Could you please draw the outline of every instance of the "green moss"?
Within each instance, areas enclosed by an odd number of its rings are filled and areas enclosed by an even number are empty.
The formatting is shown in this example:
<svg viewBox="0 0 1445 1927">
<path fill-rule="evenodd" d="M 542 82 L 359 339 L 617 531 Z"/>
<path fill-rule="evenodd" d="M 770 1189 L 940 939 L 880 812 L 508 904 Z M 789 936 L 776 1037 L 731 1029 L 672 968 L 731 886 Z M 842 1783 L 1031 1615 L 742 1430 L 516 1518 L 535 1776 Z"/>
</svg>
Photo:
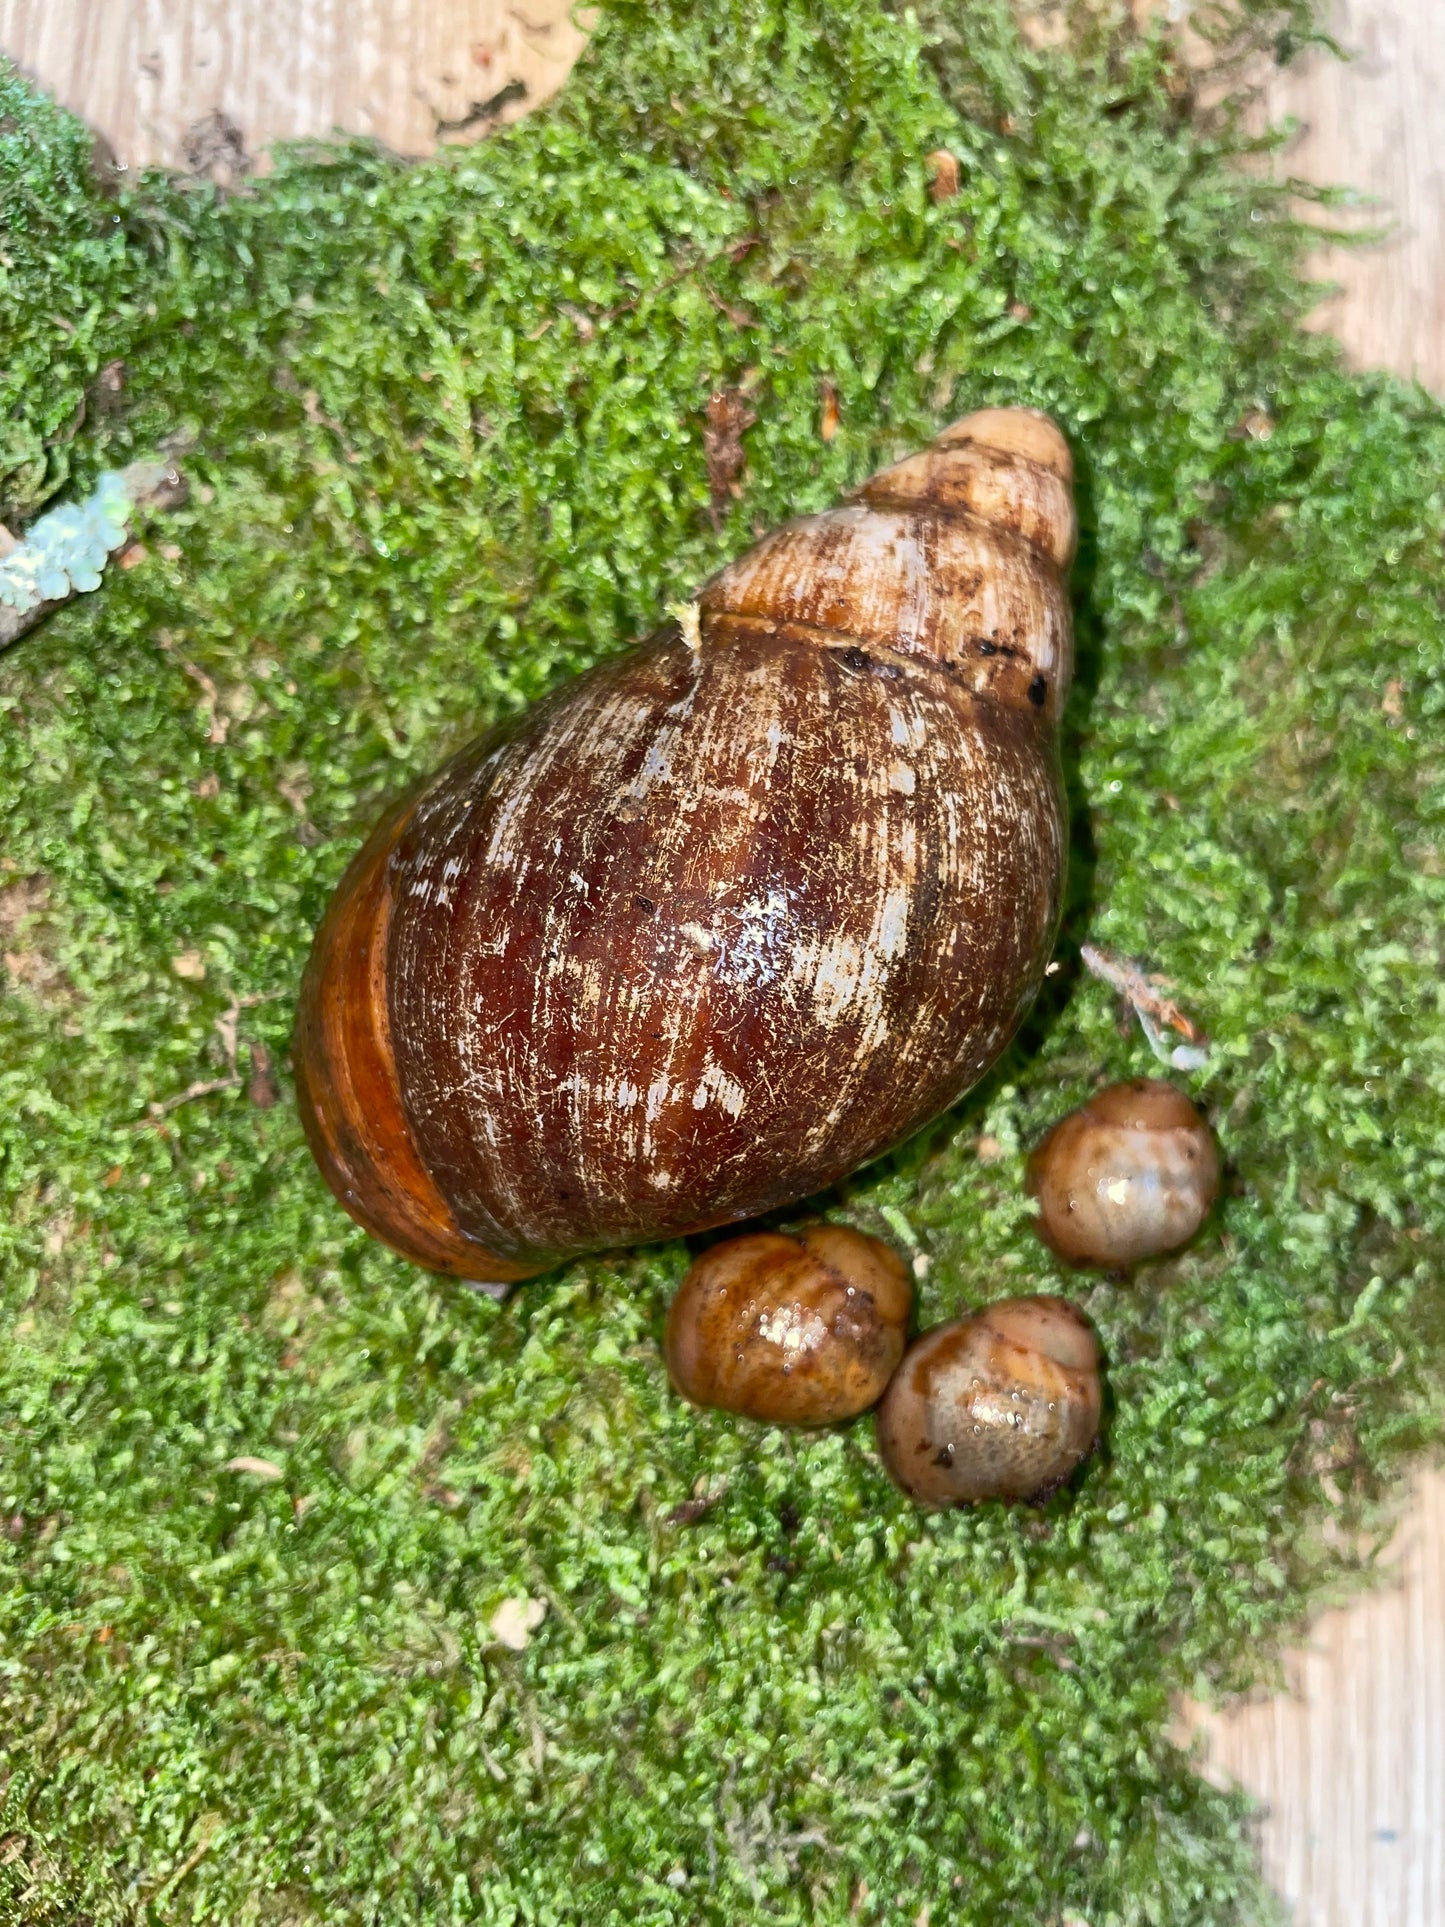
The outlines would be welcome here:
<svg viewBox="0 0 1445 1927">
<path fill-rule="evenodd" d="M 107 200 L 71 122 L 0 77 L 4 484 L 14 518 L 169 434 L 188 438 L 192 501 L 146 533 L 147 554 L 0 661 L 1 934 L 11 963 L 0 1007 L 1 1403 L 0 1716 L 7 1734 L 0 1901 L 17 1920 L 284 1922 L 954 1922 L 1225 1923 L 1261 1914 L 1242 1807 L 1199 1782 L 1165 1735 L 1171 1693 L 1240 1683 L 1334 1573 L 1323 1522 L 1357 1523 L 1391 1467 L 1438 1430 L 1445 1137 L 1442 508 L 1445 422 L 1423 392 L 1341 373 L 1331 347 L 1299 333 L 1298 239 L 1227 113 L 1190 117 L 1165 42 L 1080 14 L 1069 51 L 1031 52 L 993 0 L 949 0 L 900 16 L 871 1 L 615 4 L 556 104 L 482 147 L 407 169 L 361 145 L 296 151 L 238 198 L 148 177 Z M 1071 914 L 1049 1000 L 986 1088 L 828 1207 L 920 1247 L 923 1317 L 1054 1279 L 1020 1199 L 1021 1152 L 1095 1077 L 1151 1067 L 1104 988 L 1075 967 L 1083 935 L 1168 973 L 1213 1041 L 1197 1090 L 1214 1112 L 1232 1173 L 1217 1235 L 1129 1285 L 1075 1282 L 1108 1347 L 1113 1407 L 1106 1450 L 1047 1512 L 920 1517 L 882 1479 L 867 1424 L 796 1439 L 686 1409 L 667 1394 L 656 1345 L 681 1246 L 577 1264 L 495 1306 L 408 1269 L 348 1225 L 311 1167 L 292 1108 L 247 1102 L 248 1050 L 260 1044 L 284 1073 L 297 976 L 326 893 L 384 798 L 492 718 L 639 632 L 756 531 L 839 492 L 954 412 L 998 399 L 1038 402 L 1066 424 L 1081 463 L 1080 676 L 1068 723 L 1076 844 Z M 741 498 L 712 526 L 701 430 L 709 391 L 748 380 L 756 412 Z M 495 1606 L 524 1592 L 549 1610 L 524 1654 L 490 1638 Z M 1235 47 L 1307 28 L 1297 9 L 1226 14 Z M 97 369 L 125 357 L 125 408 L 75 419 Z M 932 203 L 925 156 L 944 144 L 960 157 L 960 195 Z M 823 380 L 841 397 L 837 439 L 817 433 Z"/>
</svg>

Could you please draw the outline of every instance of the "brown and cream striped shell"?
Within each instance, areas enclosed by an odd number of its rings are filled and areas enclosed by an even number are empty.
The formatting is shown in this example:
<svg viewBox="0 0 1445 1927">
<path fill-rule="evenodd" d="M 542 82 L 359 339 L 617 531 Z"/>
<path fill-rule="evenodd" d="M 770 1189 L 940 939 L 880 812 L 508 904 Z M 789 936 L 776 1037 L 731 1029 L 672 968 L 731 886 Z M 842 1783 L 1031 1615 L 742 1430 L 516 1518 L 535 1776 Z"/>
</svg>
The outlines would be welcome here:
<svg viewBox="0 0 1445 1927">
<path fill-rule="evenodd" d="M 976 1313 L 930 1329 L 912 1343 L 891 1380 L 876 1413 L 876 1437 L 884 1466 L 895 1482 L 921 1504 L 938 1508 L 992 1500 L 1039 1503 L 1056 1491 L 1094 1447 L 1100 1425 L 1102 1394 L 1097 1340 L 1078 1306 L 1056 1295 L 1038 1295 L 1001 1300 Z"/>
<path fill-rule="evenodd" d="M 913 1295 L 908 1273 L 897 1254 L 880 1241 L 846 1226 L 819 1223 L 794 1234 L 757 1231 L 713 1245 L 695 1260 L 668 1309 L 663 1348 L 670 1378 L 684 1398 L 772 1423 L 808 1426 L 829 1424 L 854 1417 L 878 1402 L 903 1355 Z"/>
<path fill-rule="evenodd" d="M 1038 1231 L 1052 1250 L 1069 1264 L 1123 1270 L 1180 1247 L 1193 1238 L 1217 1201 L 1220 1175 L 1218 1152 L 1208 1124 L 1186 1094 L 1164 1080 L 1140 1078 L 1110 1085 L 1055 1124 L 1031 1155 L 1027 1169 L 1027 1188 L 1039 1201 Z"/>
<path fill-rule="evenodd" d="M 1053 943 L 1066 846 L 1056 729 L 1072 666 L 1065 572 L 1075 544 L 1070 455 L 1047 417 L 1011 408 L 965 417 L 922 452 L 878 473 L 846 505 L 784 525 L 704 587 L 690 619 L 561 687 L 508 730 L 466 749 L 380 827 L 346 874 L 316 941 L 303 990 L 297 1042 L 298 1092 L 312 1148 L 339 1198 L 363 1225 L 418 1263 L 484 1282 L 523 1278 L 569 1255 L 737 1222 L 817 1192 L 897 1143 L 962 1096 L 1002 1051 L 1037 990 Z"/>
</svg>

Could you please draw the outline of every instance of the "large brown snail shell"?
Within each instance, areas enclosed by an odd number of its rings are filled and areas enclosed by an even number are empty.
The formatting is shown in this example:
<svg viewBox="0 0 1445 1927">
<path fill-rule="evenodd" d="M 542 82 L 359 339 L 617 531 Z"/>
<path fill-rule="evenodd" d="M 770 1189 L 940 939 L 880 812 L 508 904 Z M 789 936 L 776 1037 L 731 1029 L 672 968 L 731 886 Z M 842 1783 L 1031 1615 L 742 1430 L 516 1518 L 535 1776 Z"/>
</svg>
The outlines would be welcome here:
<svg viewBox="0 0 1445 1927">
<path fill-rule="evenodd" d="M 348 871 L 318 935 L 303 989 L 296 1048 L 301 1112 L 322 1172 L 359 1222 L 418 1263 L 481 1281 L 523 1278 L 569 1255 L 737 1222 L 815 1193 L 902 1140 L 965 1093 L 1005 1046 L 1038 988 L 1054 938 L 1064 865 L 1065 821 L 1055 734 L 1071 671 L 1070 613 L 1063 578 L 1075 538 L 1068 446 L 1050 420 L 1027 410 L 988 410 L 952 425 L 927 449 L 874 476 L 847 505 L 787 524 L 722 571 L 699 595 L 693 622 L 668 628 L 553 692 L 512 727 L 465 750 L 379 828 Z"/>
<path fill-rule="evenodd" d="M 663 1350 L 674 1387 L 687 1399 L 772 1423 L 805 1426 L 827 1425 L 853 1417 L 876 1404 L 903 1355 L 913 1295 L 908 1273 L 898 1255 L 880 1241 L 847 1227 L 819 1223 L 793 1235 L 759 1231 L 714 1244 L 695 1261 L 669 1307 Z"/>
<path fill-rule="evenodd" d="M 998 1301 L 975 1314 L 929 1329 L 910 1346 L 875 1415 L 876 1436 L 886 1470 L 900 1487 L 920 1503 L 933 1509 L 988 1500 L 1040 1502 L 1064 1483 L 1098 1439 L 1102 1397 L 1097 1344 L 1087 1318 L 1068 1299 L 1046 1294 Z"/>
</svg>

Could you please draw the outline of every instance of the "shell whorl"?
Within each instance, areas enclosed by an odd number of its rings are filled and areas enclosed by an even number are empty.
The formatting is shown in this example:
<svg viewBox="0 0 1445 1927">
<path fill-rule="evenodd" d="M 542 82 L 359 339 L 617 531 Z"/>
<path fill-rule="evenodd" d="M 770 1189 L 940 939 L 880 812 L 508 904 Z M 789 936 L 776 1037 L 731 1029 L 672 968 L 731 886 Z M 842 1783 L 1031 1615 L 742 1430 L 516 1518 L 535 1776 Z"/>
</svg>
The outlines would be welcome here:
<svg viewBox="0 0 1445 1927">
<path fill-rule="evenodd" d="M 811 638 L 823 646 L 880 649 L 937 663 L 974 693 L 1041 711 L 1056 723 L 1072 675 L 1072 631 L 1064 574 L 1076 543 L 1071 457 L 1063 436 L 1048 416 L 1028 409 L 979 410 L 947 427 L 928 448 L 870 477 L 849 504 L 788 523 L 720 572 L 698 595 L 705 638 L 741 626 Z"/>
<path fill-rule="evenodd" d="M 1062 572 L 1072 562 L 1078 531 L 1072 494 L 1073 464 L 1066 440 L 1052 420 L 1042 412 L 1018 408 L 980 410 L 944 428 L 930 446 L 873 475 L 858 494 L 871 505 L 889 503 L 965 514 L 1005 534 L 1025 541 Z"/>
</svg>

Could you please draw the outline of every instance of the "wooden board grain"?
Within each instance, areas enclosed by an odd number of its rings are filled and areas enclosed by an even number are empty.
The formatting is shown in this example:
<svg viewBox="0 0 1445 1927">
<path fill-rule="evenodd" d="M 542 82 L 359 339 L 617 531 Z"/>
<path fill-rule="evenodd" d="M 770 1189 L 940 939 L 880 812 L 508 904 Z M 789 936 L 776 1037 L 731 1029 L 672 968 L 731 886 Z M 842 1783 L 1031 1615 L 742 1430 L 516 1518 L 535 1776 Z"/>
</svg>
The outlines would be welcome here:
<svg viewBox="0 0 1445 1927">
<path fill-rule="evenodd" d="M 100 130 L 126 164 L 185 165 L 219 113 L 253 156 L 277 139 L 324 136 L 335 130 L 374 136 L 401 154 L 425 154 L 441 139 L 472 138 L 532 105 L 560 85 L 585 40 L 562 0 L 292 0 L 283 9 L 272 0 L 0 0 L 0 47 Z M 1420 1476 L 1394 1541 L 1388 1585 L 1318 1619 L 1286 1663 L 1291 1691 L 1212 1712 L 1186 1708 L 1207 1771 L 1248 1788 L 1260 1801 L 1264 1865 L 1299 1927 L 1445 1927 L 1445 1472 Z M 1317 317 L 1340 336 L 1355 366 L 1391 368 L 1445 392 L 1445 3 L 1440 0 L 1334 0 L 1329 24 L 1350 60 L 1314 52 L 1266 85 L 1263 111 L 1301 124 L 1278 169 L 1325 185 L 1350 184 L 1377 202 L 1366 218 L 1392 224 L 1390 239 L 1365 251 L 1322 249 L 1314 270 L 1342 284 Z M 1176 18 L 1188 12 L 1187 0 L 1166 0 Z"/>
<path fill-rule="evenodd" d="M 1200 1739 L 1202 1767 L 1221 1784 L 1243 1785 L 1261 1804 L 1260 1843 L 1266 1872 L 1296 1927 L 1445 1927 L 1445 1472 L 1431 1469 L 1417 1479 L 1384 1560 L 1380 1588 L 1318 1617 L 1284 1662 L 1289 1689 L 1284 1695 L 1252 1696 L 1223 1709 L 1185 1708 L 1185 1726 Z"/>
<path fill-rule="evenodd" d="M 1311 50 L 1266 84 L 1262 106 L 1270 121 L 1296 120 L 1299 132 L 1275 163 L 1278 175 L 1356 190 L 1364 203 L 1352 212 L 1316 211 L 1312 218 L 1334 220 L 1352 228 L 1387 226 L 1388 237 L 1365 248 L 1324 248 L 1310 262 L 1313 273 L 1339 284 L 1339 292 L 1321 302 L 1315 320 L 1340 338 L 1353 365 L 1413 375 L 1438 394 L 1445 390 L 1445 7 L 1440 0 L 1332 0 L 1326 10 L 1329 30 L 1347 57 L 1342 61 L 1324 49 Z"/>
<path fill-rule="evenodd" d="M 0 0 L 0 49 L 106 136 L 122 163 L 184 166 L 216 114 L 237 130 L 248 154 L 259 156 L 275 140 L 326 135 L 336 130 L 372 136 L 402 155 L 430 153 L 440 138 L 475 137 L 550 95 L 564 79 L 586 40 L 566 0 L 293 0 L 281 7 L 275 0 Z"/>
</svg>

